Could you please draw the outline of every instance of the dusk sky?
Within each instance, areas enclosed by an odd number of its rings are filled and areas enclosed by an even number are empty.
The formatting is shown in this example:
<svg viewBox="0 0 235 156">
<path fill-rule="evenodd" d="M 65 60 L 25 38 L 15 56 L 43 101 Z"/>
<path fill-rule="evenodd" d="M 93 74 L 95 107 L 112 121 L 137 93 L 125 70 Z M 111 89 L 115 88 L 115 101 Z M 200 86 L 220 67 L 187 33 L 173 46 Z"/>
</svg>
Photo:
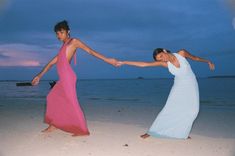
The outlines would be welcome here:
<svg viewBox="0 0 235 156">
<path fill-rule="evenodd" d="M 93 49 L 108 57 L 112 57 L 120 60 L 153 61 L 152 53 L 155 48 L 162 47 L 171 50 L 173 53 L 182 48 L 186 49 L 194 55 L 209 59 L 215 63 L 216 67 L 214 72 L 210 71 L 207 64 L 190 61 L 192 67 L 195 73 L 199 77 L 204 77 L 216 75 L 235 75 L 235 61 L 233 61 L 235 56 L 235 13 L 233 9 L 235 2 L 232 0 L 176 0 L 115 0 L 50 0 L 44 1 L 34 0 L 0 0 L 0 80 L 31 80 L 43 67 L 51 58 L 57 54 L 61 44 L 57 39 L 53 30 L 54 25 L 58 22 L 64 19 L 68 21 L 71 29 L 71 36 L 76 37 L 80 39 Z M 73 67 L 79 79 L 114 78 L 135 78 L 140 76 L 148 78 L 152 78 L 171 77 L 167 69 L 155 67 L 141 68 L 126 66 L 116 68 L 99 60 L 80 49 L 77 49 L 77 65 Z M 42 79 L 57 79 L 56 68 L 54 66 Z"/>
</svg>

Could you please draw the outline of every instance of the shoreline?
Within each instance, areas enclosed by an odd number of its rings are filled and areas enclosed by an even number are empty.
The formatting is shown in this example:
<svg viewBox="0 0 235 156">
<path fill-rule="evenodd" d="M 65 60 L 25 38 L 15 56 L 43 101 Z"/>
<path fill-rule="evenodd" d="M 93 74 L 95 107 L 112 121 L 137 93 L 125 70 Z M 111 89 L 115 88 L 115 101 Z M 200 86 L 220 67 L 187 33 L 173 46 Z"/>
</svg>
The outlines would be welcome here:
<svg viewBox="0 0 235 156">
<path fill-rule="evenodd" d="M 167 79 L 165 80 L 175 79 L 172 77 L 167 77 L 151 78 L 140 77 L 142 78 L 135 77 L 137 78 L 102 78 L 92 79 L 86 78 L 88 79 L 81 78 L 80 80 L 78 77 L 78 81 L 98 81 L 115 80 L 162 80 Z M 235 78 L 235 76 L 231 75 L 231 76 L 229 75 L 227 76 L 215 76 L 199 77 L 196 78 L 200 79 L 228 79 L 226 78 L 231 79 Z M 31 78 L 30 80 L 24 79 L 26 80 L 0 80 L 0 82 L 18 82 L 31 81 Z M 56 79 L 43 79 L 40 81 L 54 81 L 58 79 Z"/>
</svg>

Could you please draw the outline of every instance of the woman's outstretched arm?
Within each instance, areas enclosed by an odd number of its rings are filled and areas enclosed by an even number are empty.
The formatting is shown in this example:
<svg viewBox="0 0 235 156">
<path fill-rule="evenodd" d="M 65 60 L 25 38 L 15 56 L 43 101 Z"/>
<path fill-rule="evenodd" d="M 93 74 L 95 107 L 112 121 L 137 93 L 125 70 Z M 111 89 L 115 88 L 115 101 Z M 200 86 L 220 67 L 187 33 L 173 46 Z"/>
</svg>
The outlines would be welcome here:
<svg viewBox="0 0 235 156">
<path fill-rule="evenodd" d="M 84 43 L 78 39 L 75 39 L 75 42 L 76 48 L 80 48 L 87 52 L 88 53 L 96 57 L 97 58 L 98 58 L 106 62 L 107 63 L 111 64 L 115 66 L 116 66 L 117 62 L 117 60 L 112 58 L 108 58 L 101 54 L 95 51 L 88 46 Z"/>
<path fill-rule="evenodd" d="M 165 62 L 156 61 L 152 62 L 142 62 L 128 61 L 119 61 L 117 65 L 119 66 L 124 65 L 128 65 L 140 67 L 145 67 L 158 66 L 167 67 L 167 63 Z"/>
<path fill-rule="evenodd" d="M 44 65 L 44 67 L 41 71 L 41 72 L 36 75 L 31 82 L 33 86 L 34 85 L 37 85 L 39 82 L 42 76 L 55 64 L 56 64 L 57 60 L 57 56 L 56 56 L 50 61 L 49 62 L 45 67 Z"/>
<path fill-rule="evenodd" d="M 213 70 L 215 69 L 215 65 L 209 60 L 207 60 L 203 58 L 196 56 L 195 56 L 191 54 L 187 51 L 184 49 L 182 51 L 181 49 L 178 53 L 186 58 L 188 58 L 195 61 L 203 62 L 208 63 L 210 69 Z"/>
</svg>

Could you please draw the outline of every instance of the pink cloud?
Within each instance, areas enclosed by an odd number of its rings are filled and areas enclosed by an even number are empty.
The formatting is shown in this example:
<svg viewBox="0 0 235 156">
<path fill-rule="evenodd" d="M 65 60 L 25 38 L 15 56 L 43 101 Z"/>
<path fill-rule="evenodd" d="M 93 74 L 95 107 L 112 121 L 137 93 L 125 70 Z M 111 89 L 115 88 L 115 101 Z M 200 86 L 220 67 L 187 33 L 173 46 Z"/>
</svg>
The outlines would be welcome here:
<svg viewBox="0 0 235 156">
<path fill-rule="evenodd" d="M 25 61 L 17 61 L 13 62 L 5 61 L 0 61 L 0 66 L 24 66 L 31 67 L 40 66 L 40 62 L 33 60 L 27 60 Z"/>
<path fill-rule="evenodd" d="M 0 66 L 27 66 L 29 67 L 33 66 L 33 67 L 37 66 L 41 66 L 47 63 L 52 57 L 52 56 L 56 54 L 51 53 L 51 51 L 55 51 L 50 48 L 43 48 L 39 46 L 23 44 L 4 44 L 0 45 Z"/>
</svg>

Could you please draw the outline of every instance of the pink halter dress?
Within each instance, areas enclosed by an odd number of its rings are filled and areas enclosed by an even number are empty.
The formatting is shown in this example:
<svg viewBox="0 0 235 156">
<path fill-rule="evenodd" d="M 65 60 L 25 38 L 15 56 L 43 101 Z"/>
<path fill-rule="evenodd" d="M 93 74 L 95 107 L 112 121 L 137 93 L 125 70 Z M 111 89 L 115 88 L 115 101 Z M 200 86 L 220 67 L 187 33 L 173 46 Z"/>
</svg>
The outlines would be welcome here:
<svg viewBox="0 0 235 156">
<path fill-rule="evenodd" d="M 75 135 L 89 135 L 89 133 L 84 115 L 77 98 L 76 89 L 76 82 L 77 78 L 75 73 L 72 68 L 66 56 L 67 51 L 70 40 L 69 42 L 64 44 L 61 48 L 57 56 L 57 70 L 59 78 L 59 79 L 56 84 L 52 89 L 47 96 L 47 102 L 45 118 L 45 123 L 55 126 L 55 127 L 67 132 L 72 133 Z M 74 59 L 76 65 L 76 53 Z"/>
</svg>

